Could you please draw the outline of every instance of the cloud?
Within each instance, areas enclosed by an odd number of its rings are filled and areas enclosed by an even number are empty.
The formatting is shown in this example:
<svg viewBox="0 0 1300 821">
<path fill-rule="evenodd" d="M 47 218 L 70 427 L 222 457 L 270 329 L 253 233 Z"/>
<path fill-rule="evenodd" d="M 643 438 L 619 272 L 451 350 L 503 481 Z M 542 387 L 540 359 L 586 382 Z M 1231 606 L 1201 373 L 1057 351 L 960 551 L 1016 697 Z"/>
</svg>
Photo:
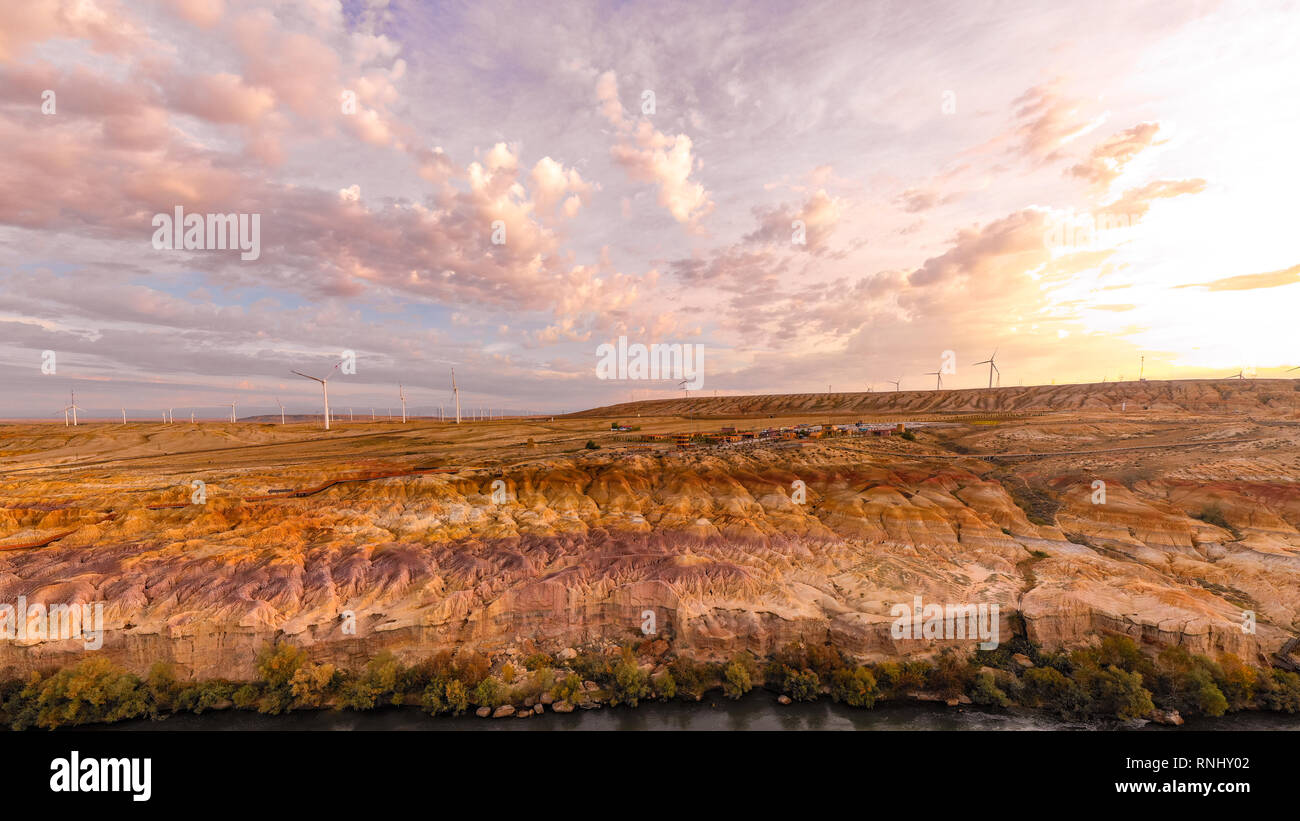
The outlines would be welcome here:
<svg viewBox="0 0 1300 821">
<path fill-rule="evenodd" d="M 642 118 L 634 122 L 627 117 L 619 99 L 616 73 L 611 70 L 602 74 L 597 82 L 596 93 L 601 112 L 617 132 L 616 141 L 610 151 L 612 157 L 633 180 L 654 183 L 659 187 L 659 204 L 668 210 L 674 219 L 695 231 L 699 230 L 699 222 L 713 212 L 714 205 L 703 185 L 689 179 L 697 164 L 693 156 L 691 138 L 684 134 L 669 136 L 655 129 L 648 119 Z"/>
<path fill-rule="evenodd" d="M 1158 123 L 1146 122 L 1117 133 L 1094 148 L 1086 160 L 1069 168 L 1069 174 L 1086 180 L 1102 188 L 1106 187 L 1123 172 L 1125 166 L 1141 152 L 1154 145 L 1159 145 L 1168 141 L 1154 141 L 1160 127 Z"/>
<path fill-rule="evenodd" d="M 1263 273 L 1232 276 L 1207 282 L 1180 285 L 1176 288 L 1203 288 L 1209 291 L 1238 291 L 1280 287 L 1300 282 L 1300 264 L 1284 269 Z"/>
<path fill-rule="evenodd" d="M 840 199 L 829 196 L 824 190 L 818 190 L 796 209 L 787 203 L 772 208 L 754 207 L 753 214 L 760 224 L 759 228 L 744 237 L 744 243 L 787 247 L 818 255 L 827 252 L 827 241 L 839 223 L 844 202 Z M 802 239 L 802 245 L 795 242 L 796 237 Z M 796 222 L 802 223 L 802 227 L 796 226 Z"/>
<path fill-rule="evenodd" d="M 1206 186 L 1206 180 L 1197 178 L 1180 180 L 1156 180 L 1136 188 L 1126 190 L 1114 201 L 1098 209 L 1095 214 L 1131 222 L 1145 215 L 1155 200 L 1200 193 Z"/>
<path fill-rule="evenodd" d="M 1061 147 L 1100 126 L 1106 119 L 1105 113 L 1090 118 L 1081 113 L 1083 106 L 1079 100 L 1066 96 L 1062 91 L 1062 82 L 1058 80 L 1030 88 L 1012 103 L 1017 106 L 1016 117 L 1021 123 L 1015 132 L 1019 142 L 1018 149 L 1023 156 L 1043 161 L 1050 161 L 1057 158 Z"/>
<path fill-rule="evenodd" d="M 960 230 L 954 238 L 950 249 L 941 255 L 928 259 L 908 276 L 908 283 L 914 287 L 947 283 L 958 278 L 981 280 L 997 279 L 1009 272 L 1020 271 L 1048 262 L 1051 256 L 1044 242 L 1046 224 L 1044 212 L 1027 208 L 981 227 Z M 996 284 L 981 281 L 979 287 Z"/>
</svg>

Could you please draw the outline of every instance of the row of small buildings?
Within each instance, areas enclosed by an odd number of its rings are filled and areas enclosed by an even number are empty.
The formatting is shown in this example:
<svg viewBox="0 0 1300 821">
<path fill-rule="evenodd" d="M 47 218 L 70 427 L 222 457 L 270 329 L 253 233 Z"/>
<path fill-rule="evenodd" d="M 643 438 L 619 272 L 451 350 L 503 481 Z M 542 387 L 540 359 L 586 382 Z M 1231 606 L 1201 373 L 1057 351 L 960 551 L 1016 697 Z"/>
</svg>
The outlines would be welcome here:
<svg viewBox="0 0 1300 821">
<path fill-rule="evenodd" d="M 650 445 L 671 443 L 682 450 L 700 446 L 717 446 L 740 445 L 762 442 L 796 442 L 800 440 L 858 436 L 885 436 L 904 432 L 906 426 L 902 422 L 886 424 L 857 422 L 852 424 L 832 425 L 801 425 L 753 430 L 742 430 L 732 426 L 723 427 L 714 432 L 670 433 L 657 434 L 653 433 L 641 434 L 638 441 Z"/>
</svg>

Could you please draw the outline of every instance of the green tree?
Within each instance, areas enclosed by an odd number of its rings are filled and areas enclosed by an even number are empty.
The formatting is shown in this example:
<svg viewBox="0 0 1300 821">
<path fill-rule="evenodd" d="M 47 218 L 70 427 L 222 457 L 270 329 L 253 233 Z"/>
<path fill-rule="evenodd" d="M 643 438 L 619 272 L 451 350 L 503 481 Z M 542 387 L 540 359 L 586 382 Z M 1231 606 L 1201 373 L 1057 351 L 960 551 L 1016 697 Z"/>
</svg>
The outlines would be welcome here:
<svg viewBox="0 0 1300 821">
<path fill-rule="evenodd" d="M 724 669 L 723 676 L 723 689 L 725 694 L 732 699 L 739 699 L 752 689 L 752 674 L 753 664 L 752 657 L 747 653 L 742 652 L 733 656 Z"/>
</svg>

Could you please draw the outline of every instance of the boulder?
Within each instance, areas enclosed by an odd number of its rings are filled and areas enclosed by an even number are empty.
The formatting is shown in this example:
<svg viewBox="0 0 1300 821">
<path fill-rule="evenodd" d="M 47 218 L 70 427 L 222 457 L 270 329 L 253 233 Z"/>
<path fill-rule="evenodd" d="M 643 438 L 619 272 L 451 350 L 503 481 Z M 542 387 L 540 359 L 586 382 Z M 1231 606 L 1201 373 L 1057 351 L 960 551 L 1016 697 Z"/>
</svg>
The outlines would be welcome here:
<svg viewBox="0 0 1300 821">
<path fill-rule="evenodd" d="M 515 714 L 515 710 L 514 706 L 506 704 L 499 707 L 492 713 L 492 718 L 502 718 L 511 716 Z"/>
<path fill-rule="evenodd" d="M 486 718 L 491 716 L 492 712 L 491 708 L 486 706 L 482 706 L 475 711 L 477 716 L 481 718 Z"/>
<path fill-rule="evenodd" d="M 572 713 L 575 709 L 573 705 L 567 701 L 558 701 L 553 704 L 553 710 L 557 713 Z"/>
</svg>

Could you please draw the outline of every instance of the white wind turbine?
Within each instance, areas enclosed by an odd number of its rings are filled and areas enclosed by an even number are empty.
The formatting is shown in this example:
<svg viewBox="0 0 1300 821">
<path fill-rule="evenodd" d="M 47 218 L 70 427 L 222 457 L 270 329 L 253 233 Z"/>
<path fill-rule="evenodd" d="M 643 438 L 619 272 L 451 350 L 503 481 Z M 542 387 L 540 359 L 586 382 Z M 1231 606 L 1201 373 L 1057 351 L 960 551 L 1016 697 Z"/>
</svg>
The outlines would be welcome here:
<svg viewBox="0 0 1300 821">
<path fill-rule="evenodd" d="M 325 430 L 330 430 L 330 415 L 328 399 L 328 391 L 327 384 L 328 380 L 340 366 L 343 360 L 339 360 L 330 371 L 330 375 L 324 378 L 320 378 L 309 375 L 293 369 L 292 373 L 317 382 L 321 384 L 323 393 L 324 407 L 323 417 Z"/>
<path fill-rule="evenodd" d="M 281 424 L 284 425 L 285 423 L 285 409 L 283 405 L 277 397 L 275 397 L 275 400 L 280 409 L 281 419 Z"/>
<path fill-rule="evenodd" d="M 927 372 L 923 375 L 936 375 L 937 379 L 936 386 L 936 390 L 942 390 L 942 378 L 941 380 L 942 371 L 937 371 L 935 372 Z"/>
<path fill-rule="evenodd" d="M 973 365 L 986 364 L 990 364 L 988 389 L 993 388 L 993 380 L 995 370 L 1000 378 L 1000 370 L 996 368 L 995 360 L 997 349 L 994 352 L 988 360 L 984 360 L 973 364 Z"/>
<path fill-rule="evenodd" d="M 455 399 L 455 406 L 456 424 L 461 424 L 461 415 L 458 390 L 453 367 L 451 370 L 451 376 L 454 399 Z"/>
<path fill-rule="evenodd" d="M 889 383 L 894 385 L 896 393 L 900 389 L 901 375 L 898 379 L 894 380 L 885 380 Z"/>
<path fill-rule="evenodd" d="M 75 404 L 75 392 L 70 392 L 70 404 L 63 409 L 65 416 L 65 426 L 67 426 L 68 420 L 68 411 L 71 411 L 71 423 L 73 427 L 78 425 L 77 411 L 81 409 Z"/>
<path fill-rule="evenodd" d="M 237 402 L 237 400 L 234 400 L 230 403 L 231 407 L 231 416 L 230 421 L 235 424 L 236 421 L 236 414 L 235 410 Z"/>
<path fill-rule="evenodd" d="M 122 414 L 123 423 L 125 426 L 126 422 L 126 417 L 125 410 L 123 407 L 121 410 Z"/>
<path fill-rule="evenodd" d="M 399 382 L 399 396 L 402 408 L 402 421 L 404 425 L 407 421 L 406 401 L 402 385 Z"/>
</svg>

